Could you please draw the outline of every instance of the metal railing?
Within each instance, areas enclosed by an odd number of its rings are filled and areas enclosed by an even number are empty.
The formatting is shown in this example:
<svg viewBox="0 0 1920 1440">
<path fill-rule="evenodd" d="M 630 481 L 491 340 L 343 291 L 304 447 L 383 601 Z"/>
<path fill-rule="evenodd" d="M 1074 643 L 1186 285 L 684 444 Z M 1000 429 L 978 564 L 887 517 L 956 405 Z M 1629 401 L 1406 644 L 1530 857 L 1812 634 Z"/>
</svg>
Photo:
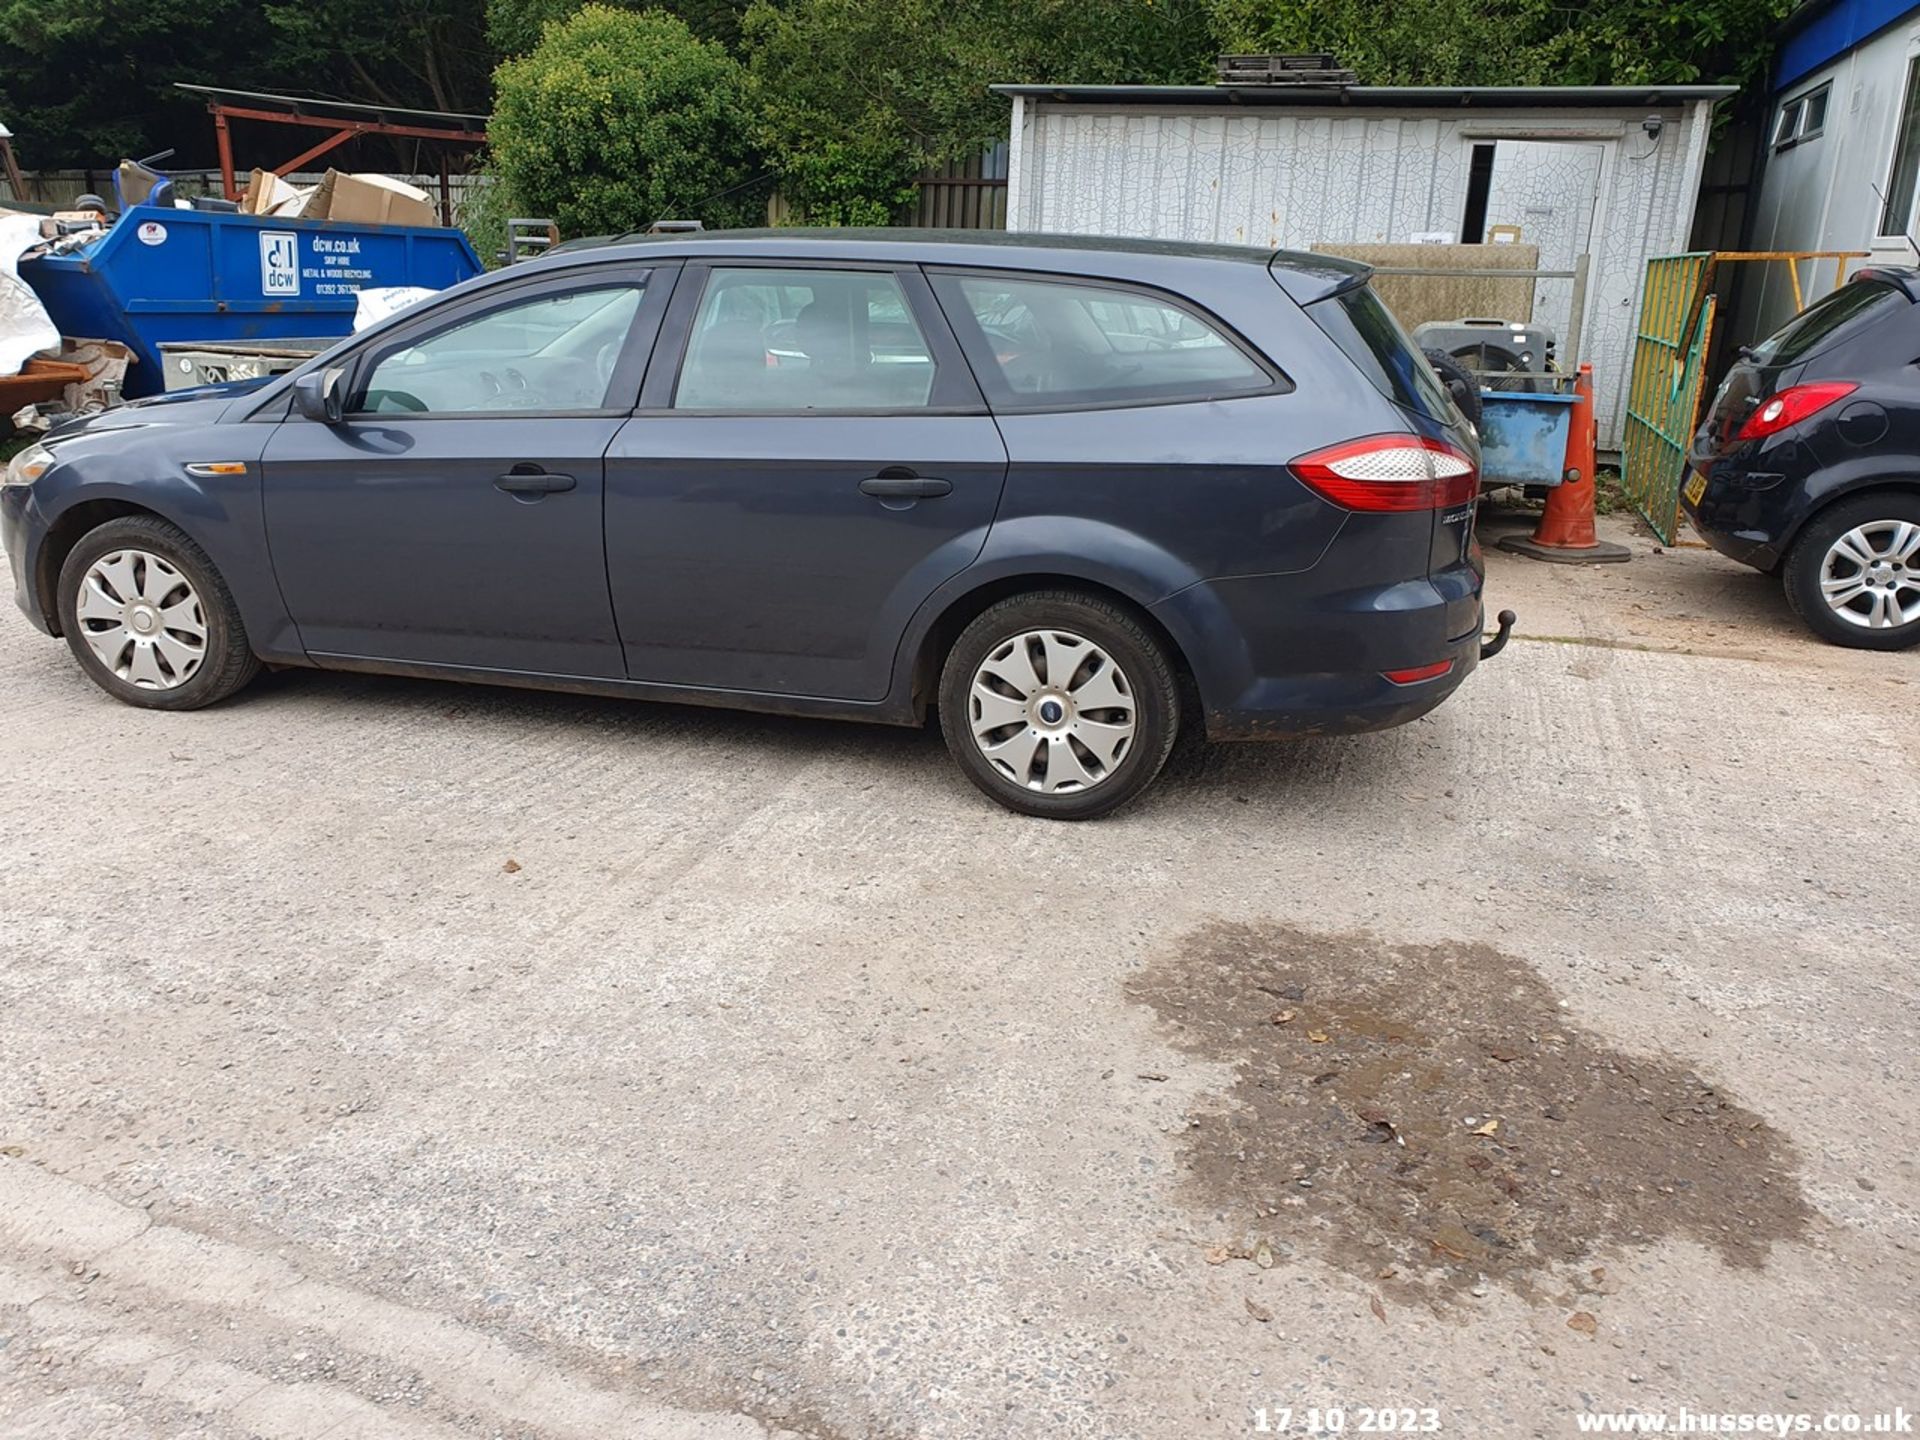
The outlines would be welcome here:
<svg viewBox="0 0 1920 1440">
<path fill-rule="evenodd" d="M 509 266 L 543 253 L 560 242 L 557 222 L 547 218 L 517 217 L 507 220 L 507 248 L 497 257 Z"/>
</svg>

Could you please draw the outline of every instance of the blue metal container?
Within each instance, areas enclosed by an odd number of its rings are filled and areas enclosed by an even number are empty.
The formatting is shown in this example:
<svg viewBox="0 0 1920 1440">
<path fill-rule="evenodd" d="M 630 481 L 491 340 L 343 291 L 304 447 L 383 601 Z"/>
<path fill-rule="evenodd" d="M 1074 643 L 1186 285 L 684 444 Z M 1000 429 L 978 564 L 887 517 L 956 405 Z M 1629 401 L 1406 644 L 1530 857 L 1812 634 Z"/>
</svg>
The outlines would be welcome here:
<svg viewBox="0 0 1920 1440">
<path fill-rule="evenodd" d="M 1521 485 L 1556 486 L 1564 480 L 1574 394 L 1532 394 L 1495 391 L 1482 393 L 1483 415 L 1479 426 L 1482 445 L 1482 482 L 1486 485 Z"/>
<path fill-rule="evenodd" d="M 138 362 L 127 371 L 125 394 L 134 397 L 159 393 L 164 386 L 159 344 L 182 341 L 239 342 L 291 337 L 345 336 L 350 333 L 359 289 L 406 285 L 443 289 L 480 273 L 480 260 L 461 231 L 254 216 L 138 205 L 125 212 L 102 237 L 75 251 L 25 261 L 20 268 L 63 336 L 116 340 L 131 347 Z"/>
</svg>

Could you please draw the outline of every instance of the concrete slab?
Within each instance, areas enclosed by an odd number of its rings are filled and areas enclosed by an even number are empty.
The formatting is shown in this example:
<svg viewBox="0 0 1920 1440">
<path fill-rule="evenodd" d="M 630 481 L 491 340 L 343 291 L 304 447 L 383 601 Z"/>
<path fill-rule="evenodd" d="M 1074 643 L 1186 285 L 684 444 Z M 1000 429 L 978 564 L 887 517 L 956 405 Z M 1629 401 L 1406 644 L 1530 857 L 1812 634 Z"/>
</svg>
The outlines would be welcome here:
<svg viewBox="0 0 1920 1440">
<path fill-rule="evenodd" d="M 1840 652 L 1799 631 L 1772 583 L 1697 549 L 1663 550 L 1610 521 L 1632 564 L 1570 571 L 1491 554 L 1490 607 L 1519 611 L 1517 639 L 1435 715 L 1390 735 L 1210 750 L 1111 822 L 1061 827 L 1000 813 L 957 777 L 934 735 L 410 682 L 288 673 L 211 712 L 171 717 L 117 707 L 25 623 L 0 623 L 7 728 L 0 764 L 0 1266 L 0 1412 L 32 1436 L 300 1433 L 311 1423 L 403 1436 L 1240 1437 L 1316 1406 L 1433 1408 L 1446 1434 L 1572 1434 L 1577 1413 L 1617 1409 L 1809 1412 L 1913 1409 L 1920 1364 L 1915 976 L 1920 656 Z M 1357 1174 L 1379 1132 L 1341 1087 L 1413 1035 L 1446 1063 L 1395 1126 L 1503 1121 L 1485 1140 L 1521 1225 L 1473 1220 L 1488 1194 L 1456 1198 L 1458 1232 L 1412 1187 L 1399 1233 L 1383 1208 L 1306 1203 L 1297 1179 Z M 1545 1117 L 1464 1108 L 1529 1092 L 1480 1084 L 1470 1045 L 1504 1016 L 1531 1046 L 1570 1045 L 1623 1105 L 1637 1076 L 1674 1125 L 1706 1114 L 1700 1162 L 1624 1158 L 1598 1128 L 1539 1138 Z M 1209 1126 L 1262 1115 L 1245 1185 Z M 1222 1031 L 1215 1006 L 1245 1002 L 1301 1015 Z M 1301 1104 L 1248 1110 L 1266 1075 L 1296 1087 Z M 1319 1024 L 1342 1075 L 1316 1087 Z"/>
</svg>

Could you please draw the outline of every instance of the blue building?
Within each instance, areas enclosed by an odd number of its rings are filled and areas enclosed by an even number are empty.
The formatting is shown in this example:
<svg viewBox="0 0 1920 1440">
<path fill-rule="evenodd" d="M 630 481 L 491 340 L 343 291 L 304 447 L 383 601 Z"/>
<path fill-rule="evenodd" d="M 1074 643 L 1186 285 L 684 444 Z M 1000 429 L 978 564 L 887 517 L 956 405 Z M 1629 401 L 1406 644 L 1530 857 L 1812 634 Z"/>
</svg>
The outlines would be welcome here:
<svg viewBox="0 0 1920 1440">
<path fill-rule="evenodd" d="M 1810 0 L 1791 15 L 1785 26 L 1771 84 L 1771 107 L 1761 141 L 1765 151 L 1761 182 L 1751 216 L 1750 243 L 1757 250 L 1860 250 L 1880 262 L 1919 264 L 1920 203 L 1920 0 Z M 1774 328 L 1794 310 L 1791 279 L 1782 265 L 1752 276 L 1740 300 L 1740 339 L 1751 340 Z M 1833 262 L 1822 262 L 1806 299 L 1825 292 L 1834 278 Z M 1812 278 L 1812 267 L 1802 266 L 1803 279 Z"/>
</svg>

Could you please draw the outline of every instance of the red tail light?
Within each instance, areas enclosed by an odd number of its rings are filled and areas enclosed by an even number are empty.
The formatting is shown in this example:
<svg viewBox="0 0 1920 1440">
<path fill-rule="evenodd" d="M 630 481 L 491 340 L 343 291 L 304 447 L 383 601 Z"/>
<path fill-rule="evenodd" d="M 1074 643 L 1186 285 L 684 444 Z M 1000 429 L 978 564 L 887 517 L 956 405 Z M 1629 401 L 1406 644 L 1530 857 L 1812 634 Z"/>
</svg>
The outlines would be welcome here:
<svg viewBox="0 0 1920 1440">
<path fill-rule="evenodd" d="M 1795 386 L 1774 394 L 1749 416 L 1734 438 L 1736 442 L 1763 439 L 1791 426 L 1846 397 L 1859 389 L 1857 383 L 1827 382 Z"/>
<path fill-rule="evenodd" d="M 1354 511 L 1405 512 L 1440 509 L 1474 500 L 1480 487 L 1478 469 L 1469 455 L 1446 443 L 1415 435 L 1374 435 L 1317 451 L 1291 461 L 1291 469 L 1300 480 L 1329 501 Z"/>
</svg>

